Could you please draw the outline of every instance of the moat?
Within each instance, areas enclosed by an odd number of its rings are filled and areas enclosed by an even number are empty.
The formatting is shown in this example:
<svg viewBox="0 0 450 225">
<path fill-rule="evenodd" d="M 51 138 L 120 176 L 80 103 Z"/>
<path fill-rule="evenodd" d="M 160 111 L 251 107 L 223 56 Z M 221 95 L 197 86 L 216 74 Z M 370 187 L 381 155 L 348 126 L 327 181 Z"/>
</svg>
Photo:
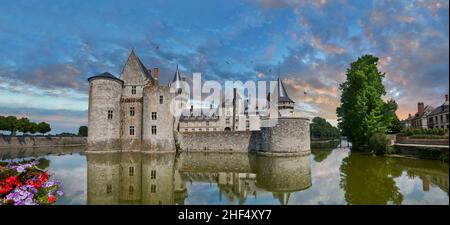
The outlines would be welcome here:
<svg viewBox="0 0 450 225">
<path fill-rule="evenodd" d="M 176 154 L 166 153 L 153 154 L 136 152 L 120 153 L 86 153 L 83 147 L 61 148 L 48 148 L 36 150 L 2 150 L 0 157 L 2 161 L 19 160 L 25 158 L 44 158 L 48 160 L 48 171 L 63 182 L 64 196 L 55 203 L 60 204 L 243 204 L 421 204 L 449 204 L 448 192 L 449 184 L 448 163 L 416 159 L 397 158 L 374 156 L 351 152 L 347 147 L 340 148 L 333 144 L 311 144 L 311 154 L 306 156 L 274 157 L 240 153 L 186 153 Z"/>
</svg>

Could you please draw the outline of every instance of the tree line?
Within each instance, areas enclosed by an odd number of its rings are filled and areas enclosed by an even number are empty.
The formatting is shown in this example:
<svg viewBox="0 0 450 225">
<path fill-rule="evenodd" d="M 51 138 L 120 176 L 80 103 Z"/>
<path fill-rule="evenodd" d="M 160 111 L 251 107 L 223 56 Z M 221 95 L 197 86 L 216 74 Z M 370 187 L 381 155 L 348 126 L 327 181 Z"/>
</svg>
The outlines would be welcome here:
<svg viewBox="0 0 450 225">
<path fill-rule="evenodd" d="M 340 132 L 338 128 L 333 126 L 323 118 L 319 117 L 314 117 L 311 124 L 310 125 L 310 134 L 311 138 L 316 139 L 332 139 L 339 138 L 340 136 Z"/>
<path fill-rule="evenodd" d="M 13 116 L 0 116 L 0 130 L 7 131 L 11 132 L 11 135 L 16 135 L 16 132 L 21 132 L 24 134 L 30 133 L 31 134 L 39 133 L 44 134 L 50 132 L 51 130 L 50 124 L 49 124 L 45 122 L 36 123 L 34 122 L 30 122 L 28 118 L 24 117 L 18 119 L 17 117 Z"/>
</svg>

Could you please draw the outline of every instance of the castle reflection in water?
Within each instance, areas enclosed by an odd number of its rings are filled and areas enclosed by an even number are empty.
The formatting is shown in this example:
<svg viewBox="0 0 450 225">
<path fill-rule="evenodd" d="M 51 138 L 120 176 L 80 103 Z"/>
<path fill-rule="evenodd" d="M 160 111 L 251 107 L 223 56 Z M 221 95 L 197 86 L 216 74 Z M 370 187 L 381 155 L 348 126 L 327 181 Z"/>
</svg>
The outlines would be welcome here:
<svg viewBox="0 0 450 225">
<path fill-rule="evenodd" d="M 230 202 L 238 201 L 242 205 L 248 197 L 256 198 L 263 192 L 270 192 L 279 200 L 280 204 L 287 204 L 291 193 L 309 188 L 311 184 L 311 165 L 309 156 L 273 157 L 247 154 L 207 153 L 183 153 L 179 154 L 165 153 L 154 154 L 133 152 L 124 152 L 120 153 L 87 153 L 87 204 L 184 204 L 188 195 L 187 184 L 194 182 L 203 182 L 216 185 L 219 190 L 219 199 L 226 198 Z"/>
</svg>

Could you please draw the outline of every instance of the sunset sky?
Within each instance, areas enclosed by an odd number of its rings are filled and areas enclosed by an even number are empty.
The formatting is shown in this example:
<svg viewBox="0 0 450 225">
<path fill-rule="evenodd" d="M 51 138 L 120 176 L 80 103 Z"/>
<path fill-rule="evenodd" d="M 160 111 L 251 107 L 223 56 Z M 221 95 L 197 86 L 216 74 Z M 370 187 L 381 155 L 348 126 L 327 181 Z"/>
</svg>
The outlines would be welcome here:
<svg viewBox="0 0 450 225">
<path fill-rule="evenodd" d="M 379 69 L 387 74 L 384 82 L 387 92 L 386 98 L 394 98 L 399 104 L 398 116 L 403 119 L 410 113 L 416 113 L 418 100 L 435 107 L 442 104 L 449 85 L 449 0 L 385 1 L 336 0 L 276 1 L 272 0 L 250 1 L 94 1 L 64 1 L 58 0 L 20 1 L 0 0 L 0 115 L 28 116 L 32 121 L 46 121 L 52 124 L 53 132 L 76 132 L 79 126 L 87 124 L 88 77 L 107 71 L 118 77 L 132 47 L 148 68 L 159 67 L 161 83 L 166 84 L 173 76 L 177 63 L 183 76 L 192 76 L 192 72 L 201 72 L 204 78 L 220 80 L 272 80 L 277 78 L 277 67 L 280 62 L 281 76 L 291 97 L 306 116 L 321 116 L 335 124 L 340 95 L 338 85 L 345 80 L 345 73 L 350 63 L 363 54 L 373 54 L 380 58 Z"/>
</svg>

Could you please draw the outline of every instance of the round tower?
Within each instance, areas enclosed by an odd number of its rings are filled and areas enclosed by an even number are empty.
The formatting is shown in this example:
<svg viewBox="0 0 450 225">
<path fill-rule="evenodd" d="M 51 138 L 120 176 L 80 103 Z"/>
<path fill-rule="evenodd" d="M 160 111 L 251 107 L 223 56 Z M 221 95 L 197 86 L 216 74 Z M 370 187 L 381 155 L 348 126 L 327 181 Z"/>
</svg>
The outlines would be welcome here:
<svg viewBox="0 0 450 225">
<path fill-rule="evenodd" d="M 107 151 L 119 147 L 121 132 L 120 103 L 123 84 L 123 81 L 106 72 L 92 77 L 88 78 L 89 84 L 89 98 L 88 121 L 88 146 L 93 147 L 99 147 L 99 150 Z"/>
</svg>

